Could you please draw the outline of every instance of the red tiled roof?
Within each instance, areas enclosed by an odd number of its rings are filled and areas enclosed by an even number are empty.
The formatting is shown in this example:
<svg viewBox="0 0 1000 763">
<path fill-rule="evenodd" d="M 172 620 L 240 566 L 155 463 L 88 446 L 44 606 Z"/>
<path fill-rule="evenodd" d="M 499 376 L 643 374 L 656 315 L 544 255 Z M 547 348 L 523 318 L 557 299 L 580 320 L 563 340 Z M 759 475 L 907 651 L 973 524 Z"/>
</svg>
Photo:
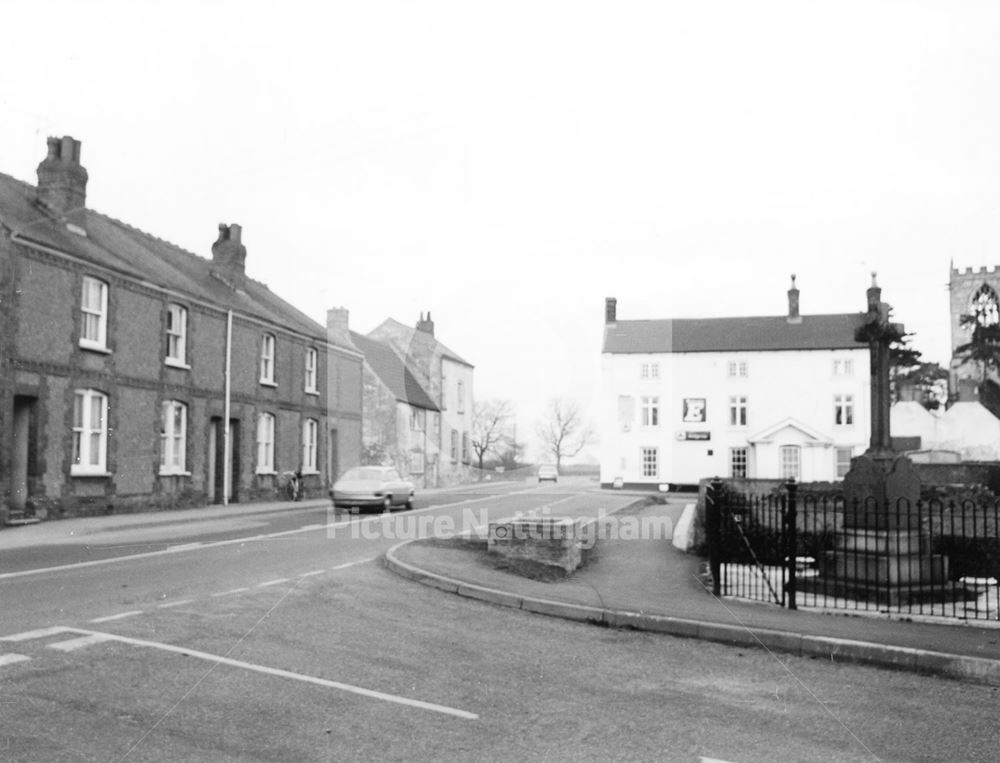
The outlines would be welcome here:
<svg viewBox="0 0 1000 763">
<path fill-rule="evenodd" d="M 632 320 L 609 323 L 605 326 L 603 352 L 621 354 L 763 351 L 839 349 L 860 349 L 868 346 L 854 339 L 855 329 L 863 323 L 865 313 L 853 314 L 807 315 L 798 323 L 790 323 L 786 316 L 734 317 L 695 319 Z"/>
</svg>

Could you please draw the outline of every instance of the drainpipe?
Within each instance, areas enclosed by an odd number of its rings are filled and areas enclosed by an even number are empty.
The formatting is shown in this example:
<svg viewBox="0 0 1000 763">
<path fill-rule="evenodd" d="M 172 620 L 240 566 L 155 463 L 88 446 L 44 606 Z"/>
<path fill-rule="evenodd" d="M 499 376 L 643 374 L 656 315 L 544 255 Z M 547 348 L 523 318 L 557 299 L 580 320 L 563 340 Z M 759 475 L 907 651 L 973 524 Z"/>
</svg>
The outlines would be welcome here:
<svg viewBox="0 0 1000 763">
<path fill-rule="evenodd" d="M 231 486 L 231 433 L 230 429 L 231 397 L 231 350 L 233 314 L 231 308 L 227 313 L 226 345 L 225 354 L 225 381 L 224 404 L 224 452 L 223 475 L 223 505 L 228 506 Z"/>
</svg>

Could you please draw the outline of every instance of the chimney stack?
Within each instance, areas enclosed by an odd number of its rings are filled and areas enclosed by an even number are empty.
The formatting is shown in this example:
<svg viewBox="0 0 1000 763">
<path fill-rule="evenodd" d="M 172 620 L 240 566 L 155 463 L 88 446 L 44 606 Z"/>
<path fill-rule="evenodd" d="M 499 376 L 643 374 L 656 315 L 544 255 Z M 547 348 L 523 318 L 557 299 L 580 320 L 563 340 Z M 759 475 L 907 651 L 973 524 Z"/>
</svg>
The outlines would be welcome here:
<svg viewBox="0 0 1000 763">
<path fill-rule="evenodd" d="M 327 310 L 327 316 L 326 323 L 328 339 L 335 344 L 344 344 L 351 345 L 349 326 L 349 310 L 344 307 L 335 307 Z"/>
<path fill-rule="evenodd" d="M 212 246 L 213 263 L 212 272 L 235 289 L 242 286 L 245 279 L 245 270 L 246 248 L 241 242 L 241 226 L 237 224 L 228 225 L 219 223 L 219 238 Z"/>
<path fill-rule="evenodd" d="M 606 323 L 615 323 L 617 319 L 616 316 L 617 299 L 613 297 L 608 297 L 606 300 L 606 304 L 605 317 Z"/>
<path fill-rule="evenodd" d="M 430 310 L 428 312 L 425 320 L 423 313 L 421 312 L 419 321 L 416 326 L 417 330 L 427 333 L 432 337 L 434 336 L 434 323 L 431 317 Z"/>
<path fill-rule="evenodd" d="M 802 322 L 802 318 L 800 314 L 799 297 L 799 290 L 796 286 L 796 274 L 791 274 L 791 288 L 787 291 L 788 299 L 788 314 L 787 321 L 791 324 L 798 324 Z"/>
<path fill-rule="evenodd" d="M 81 143 L 68 135 L 61 138 L 51 137 L 47 138 L 48 156 L 38 165 L 37 172 L 38 178 L 37 195 L 38 201 L 52 213 L 60 217 L 64 217 L 71 213 L 84 210 L 85 204 L 88 173 L 80 163 Z"/>
</svg>

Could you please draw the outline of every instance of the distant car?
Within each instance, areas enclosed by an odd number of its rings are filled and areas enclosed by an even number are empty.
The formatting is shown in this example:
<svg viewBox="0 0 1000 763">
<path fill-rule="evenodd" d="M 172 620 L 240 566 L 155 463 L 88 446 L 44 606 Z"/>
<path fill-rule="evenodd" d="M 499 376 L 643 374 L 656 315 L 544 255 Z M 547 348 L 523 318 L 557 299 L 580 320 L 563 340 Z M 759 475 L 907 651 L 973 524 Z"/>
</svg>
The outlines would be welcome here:
<svg viewBox="0 0 1000 763">
<path fill-rule="evenodd" d="M 558 481 L 558 471 L 555 466 L 547 465 L 539 467 L 538 474 L 538 479 L 539 483 L 550 480 L 554 483 Z"/>
<path fill-rule="evenodd" d="M 334 507 L 353 508 L 378 508 L 387 513 L 394 507 L 401 506 L 409 510 L 413 508 L 414 488 L 413 483 L 400 477 L 397 471 L 391 467 L 371 466 L 363 466 L 350 469 L 336 481 L 331 491 Z"/>
</svg>

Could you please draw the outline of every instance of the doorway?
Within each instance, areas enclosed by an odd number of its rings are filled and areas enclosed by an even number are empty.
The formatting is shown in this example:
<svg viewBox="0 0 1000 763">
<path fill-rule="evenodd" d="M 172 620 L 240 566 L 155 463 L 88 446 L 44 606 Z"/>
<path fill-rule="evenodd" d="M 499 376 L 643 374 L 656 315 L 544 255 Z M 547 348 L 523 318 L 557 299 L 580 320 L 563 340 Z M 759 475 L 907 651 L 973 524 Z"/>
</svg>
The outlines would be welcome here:
<svg viewBox="0 0 1000 763">
<path fill-rule="evenodd" d="M 15 395 L 13 415 L 13 444 L 11 478 L 10 509 L 17 513 L 23 513 L 27 507 L 31 496 L 31 478 L 37 473 L 37 398 L 32 396 Z"/>
<path fill-rule="evenodd" d="M 225 434 L 222 417 L 211 417 L 208 435 L 208 464 L 206 480 L 209 503 L 218 504 L 224 503 L 225 477 Z M 240 435 L 240 420 L 230 418 L 230 477 L 228 489 L 228 502 L 238 502 L 239 497 Z"/>
<path fill-rule="evenodd" d="M 338 478 L 339 474 L 338 432 L 336 428 L 331 428 L 329 432 L 327 452 L 327 465 L 328 484 L 331 488 L 333 484 Z"/>
</svg>

